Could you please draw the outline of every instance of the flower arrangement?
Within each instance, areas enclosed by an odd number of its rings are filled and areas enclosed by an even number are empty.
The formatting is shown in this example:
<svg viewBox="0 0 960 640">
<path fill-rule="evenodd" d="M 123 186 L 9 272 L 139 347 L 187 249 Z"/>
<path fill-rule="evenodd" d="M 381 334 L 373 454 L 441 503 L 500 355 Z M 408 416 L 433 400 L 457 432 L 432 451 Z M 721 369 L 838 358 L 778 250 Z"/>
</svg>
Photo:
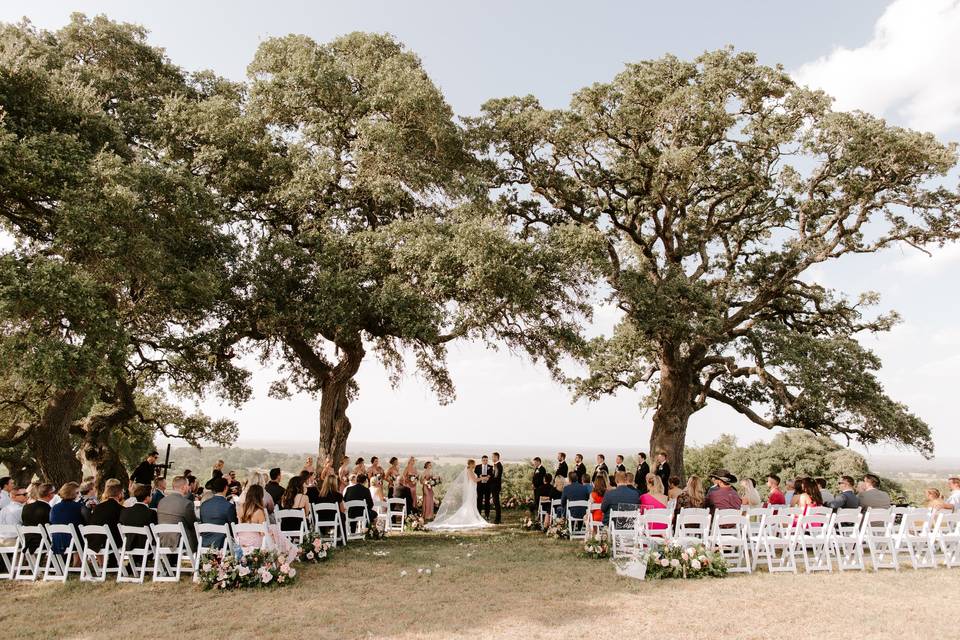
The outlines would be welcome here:
<svg viewBox="0 0 960 640">
<path fill-rule="evenodd" d="M 706 549 L 703 545 L 691 546 L 685 548 L 677 542 L 672 542 L 667 545 L 659 547 L 646 553 L 643 558 L 647 563 L 646 576 L 651 579 L 670 578 L 693 579 L 708 577 L 720 578 L 727 575 L 727 564 L 720 553 Z"/>
<path fill-rule="evenodd" d="M 545 532 L 547 537 L 552 539 L 563 540 L 569 539 L 569 531 L 567 526 L 567 522 L 565 518 L 556 518 L 550 525 Z"/>
<path fill-rule="evenodd" d="M 322 562 L 327 560 L 331 554 L 331 545 L 324 542 L 321 535 L 316 532 L 312 532 L 304 536 L 298 548 L 298 560 L 309 562 Z"/>
<path fill-rule="evenodd" d="M 584 555 L 594 559 L 602 559 L 608 557 L 610 551 L 608 542 L 603 538 L 602 533 L 598 535 L 594 534 L 587 538 L 584 545 Z"/>
<path fill-rule="evenodd" d="M 259 549 L 255 549 L 249 552 L 233 554 L 222 551 L 209 551 L 201 557 L 199 572 L 199 581 L 204 590 L 218 589 L 228 590 L 274 586 L 284 586 L 292 584 L 295 580 L 297 572 L 287 561 L 286 557 L 274 550 L 267 551 Z"/>
<path fill-rule="evenodd" d="M 418 531 L 423 530 L 425 525 L 424 521 L 422 517 L 412 514 L 406 517 L 405 524 L 405 528 L 411 531 Z"/>
<path fill-rule="evenodd" d="M 366 531 L 364 537 L 365 540 L 377 541 L 385 538 L 387 534 L 385 530 L 380 528 L 376 526 L 369 526 Z"/>
<path fill-rule="evenodd" d="M 535 519 L 529 516 L 528 516 L 521 522 L 521 529 L 528 531 L 542 531 L 542 526 L 539 519 Z"/>
</svg>

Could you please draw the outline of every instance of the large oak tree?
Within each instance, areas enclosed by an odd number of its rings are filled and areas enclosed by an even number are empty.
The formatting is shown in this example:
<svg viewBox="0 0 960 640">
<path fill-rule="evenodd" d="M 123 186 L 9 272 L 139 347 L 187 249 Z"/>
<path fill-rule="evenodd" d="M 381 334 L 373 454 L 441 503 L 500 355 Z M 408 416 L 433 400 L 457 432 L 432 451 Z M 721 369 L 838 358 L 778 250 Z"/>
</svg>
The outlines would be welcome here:
<svg viewBox="0 0 960 640">
<path fill-rule="evenodd" d="M 891 126 L 869 114 L 834 112 L 828 96 L 796 85 L 782 69 L 759 65 L 753 55 L 720 49 L 687 62 L 670 56 L 627 66 L 614 80 L 580 89 L 566 109 L 546 109 L 532 96 L 490 100 L 473 124 L 474 135 L 498 164 L 504 211 L 532 226 L 583 225 L 606 235 L 606 284 L 622 318 L 611 334 L 593 341 L 585 358 L 590 372 L 574 382 L 577 393 L 588 398 L 647 385 L 654 410 L 650 449 L 664 452 L 682 473 L 684 440 L 690 416 L 711 402 L 726 405 L 763 428 L 787 427 L 856 439 L 864 443 L 888 441 L 932 452 L 929 426 L 885 393 L 875 374 L 881 361 L 857 337 L 890 329 L 897 315 L 870 313 L 875 294 L 849 296 L 816 283 L 810 267 L 903 244 L 922 249 L 958 237 L 957 193 L 936 184 L 957 163 L 956 149 L 927 134 Z"/>
</svg>

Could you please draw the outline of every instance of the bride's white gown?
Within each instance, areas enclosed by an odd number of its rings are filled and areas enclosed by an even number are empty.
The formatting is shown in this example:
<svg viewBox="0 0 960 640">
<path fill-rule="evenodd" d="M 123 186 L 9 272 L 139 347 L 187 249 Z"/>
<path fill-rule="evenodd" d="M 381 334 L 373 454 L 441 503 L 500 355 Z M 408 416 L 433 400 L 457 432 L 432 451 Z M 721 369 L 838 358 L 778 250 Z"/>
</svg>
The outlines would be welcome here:
<svg viewBox="0 0 960 640">
<path fill-rule="evenodd" d="M 461 473 L 449 486 L 434 520 L 424 527 L 429 530 L 468 530 L 493 526 L 482 518 L 477 508 L 477 489 L 476 482 L 468 474 L 465 468 Z"/>
</svg>

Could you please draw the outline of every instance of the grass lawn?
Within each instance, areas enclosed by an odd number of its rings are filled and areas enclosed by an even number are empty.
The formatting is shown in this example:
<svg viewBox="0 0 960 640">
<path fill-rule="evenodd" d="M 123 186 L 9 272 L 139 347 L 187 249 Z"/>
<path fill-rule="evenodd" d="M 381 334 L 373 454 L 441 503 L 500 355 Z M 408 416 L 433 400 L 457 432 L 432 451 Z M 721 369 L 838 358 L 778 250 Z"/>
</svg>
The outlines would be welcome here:
<svg viewBox="0 0 960 640">
<path fill-rule="evenodd" d="M 609 561 L 579 558 L 577 543 L 548 540 L 542 534 L 522 532 L 516 526 L 520 514 L 513 514 L 505 525 L 492 532 L 458 535 L 415 533 L 394 536 L 378 542 L 354 543 L 323 565 L 299 566 L 299 582 L 287 588 L 231 593 L 202 592 L 187 579 L 178 584 L 106 585 L 0 582 L 0 637 L 5 638 L 255 638 L 550 638 L 792 638 L 953 638 L 959 635 L 955 613 L 960 590 L 960 570 L 937 569 L 813 575 L 734 575 L 722 580 L 643 582 L 618 577 Z M 430 567 L 431 575 L 416 572 Z"/>
</svg>

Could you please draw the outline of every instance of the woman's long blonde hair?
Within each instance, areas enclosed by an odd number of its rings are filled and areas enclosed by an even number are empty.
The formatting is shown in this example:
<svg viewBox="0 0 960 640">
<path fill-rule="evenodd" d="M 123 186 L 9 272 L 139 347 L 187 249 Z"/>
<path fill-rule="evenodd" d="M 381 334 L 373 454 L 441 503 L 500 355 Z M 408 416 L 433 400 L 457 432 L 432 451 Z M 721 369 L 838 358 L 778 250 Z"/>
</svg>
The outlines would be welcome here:
<svg viewBox="0 0 960 640">
<path fill-rule="evenodd" d="M 704 493 L 703 484 L 699 477 L 695 475 L 691 475 L 688 479 L 685 490 L 693 506 L 698 507 L 704 504 Z"/>
<path fill-rule="evenodd" d="M 664 488 L 661 479 L 656 475 L 650 472 L 646 477 L 646 482 L 648 490 L 652 493 L 659 495 L 664 495 Z"/>
</svg>

